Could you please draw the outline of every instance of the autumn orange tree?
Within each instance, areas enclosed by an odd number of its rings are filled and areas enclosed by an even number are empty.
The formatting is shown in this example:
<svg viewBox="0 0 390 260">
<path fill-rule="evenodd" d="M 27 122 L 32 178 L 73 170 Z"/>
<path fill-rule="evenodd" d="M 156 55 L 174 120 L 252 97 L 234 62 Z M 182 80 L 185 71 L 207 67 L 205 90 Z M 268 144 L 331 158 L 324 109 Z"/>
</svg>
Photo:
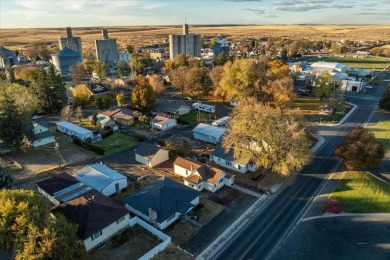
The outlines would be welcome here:
<svg viewBox="0 0 390 260">
<path fill-rule="evenodd" d="M 80 106 L 84 106 L 89 104 L 91 95 L 91 92 L 87 86 L 83 84 L 78 84 L 73 91 L 73 96 L 75 100 L 76 105 Z"/>
</svg>

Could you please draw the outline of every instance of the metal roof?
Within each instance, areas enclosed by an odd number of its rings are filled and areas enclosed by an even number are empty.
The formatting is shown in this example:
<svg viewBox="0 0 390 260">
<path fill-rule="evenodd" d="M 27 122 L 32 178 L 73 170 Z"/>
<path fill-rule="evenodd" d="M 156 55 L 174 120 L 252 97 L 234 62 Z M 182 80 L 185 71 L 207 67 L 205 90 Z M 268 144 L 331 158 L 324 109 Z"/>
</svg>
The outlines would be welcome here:
<svg viewBox="0 0 390 260">
<path fill-rule="evenodd" d="M 85 183 L 95 189 L 99 191 L 103 190 L 106 187 L 116 180 L 125 179 L 126 177 L 118 172 L 102 164 L 95 164 L 93 165 L 89 165 L 83 168 L 75 174 L 75 178 Z"/>
<path fill-rule="evenodd" d="M 200 123 L 191 131 L 202 134 L 219 138 L 226 132 L 226 128 L 215 126 L 210 125 L 202 123 Z"/>
<path fill-rule="evenodd" d="M 66 121 L 64 121 L 56 123 L 57 125 L 73 131 L 83 135 L 92 133 L 92 131 L 79 126 Z"/>
</svg>

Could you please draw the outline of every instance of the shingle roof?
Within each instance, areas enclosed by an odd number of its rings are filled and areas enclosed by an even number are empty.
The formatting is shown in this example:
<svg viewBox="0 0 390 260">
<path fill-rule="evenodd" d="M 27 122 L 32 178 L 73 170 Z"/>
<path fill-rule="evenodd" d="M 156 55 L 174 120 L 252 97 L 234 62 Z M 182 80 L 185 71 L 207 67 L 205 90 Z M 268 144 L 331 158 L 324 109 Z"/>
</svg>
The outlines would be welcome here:
<svg viewBox="0 0 390 260">
<path fill-rule="evenodd" d="M 41 133 L 34 134 L 34 140 L 41 140 L 46 138 L 51 137 L 53 136 L 50 131 L 46 131 L 42 132 L 39 132 Z"/>
<path fill-rule="evenodd" d="M 153 110 L 158 112 L 159 111 L 165 112 L 168 113 L 174 113 L 182 107 L 187 107 L 185 108 L 191 109 L 190 105 L 188 105 L 188 103 L 181 101 L 176 101 L 174 102 L 159 102 L 154 105 Z"/>
<path fill-rule="evenodd" d="M 125 179 L 126 177 L 118 172 L 102 164 L 93 164 L 95 165 L 90 165 L 83 168 L 75 174 L 75 178 L 85 183 L 95 189 L 100 191 L 110 184 L 116 180 Z"/>
<path fill-rule="evenodd" d="M 79 197 L 51 209 L 51 212 L 55 214 L 62 214 L 70 222 L 78 225 L 77 237 L 84 240 L 113 223 L 120 218 L 128 214 L 128 211 L 112 200 L 94 190 L 90 190 Z"/>
<path fill-rule="evenodd" d="M 203 164 L 195 160 L 188 158 L 177 157 L 173 164 L 181 167 L 188 170 L 192 170 L 192 171 L 197 169 L 201 167 L 202 167 Z"/>
<path fill-rule="evenodd" d="M 230 161 L 235 162 L 239 164 L 244 165 L 248 164 L 249 160 L 238 160 L 234 158 L 234 152 L 233 148 L 230 148 L 229 151 L 226 152 L 224 148 L 223 148 L 221 144 L 218 144 L 214 150 L 211 154 L 213 156 L 219 157 L 219 158 Z"/>
<path fill-rule="evenodd" d="M 101 115 L 107 116 L 110 117 L 119 112 L 120 110 L 120 108 L 119 108 L 114 107 L 110 108 L 106 110 L 99 113 Z"/>
<path fill-rule="evenodd" d="M 156 221 L 160 223 L 173 216 L 177 212 L 185 215 L 194 205 L 190 203 L 201 194 L 201 193 L 169 178 L 163 178 L 160 179 L 136 192 L 124 199 L 125 203 L 147 216 L 148 216 L 149 207 L 157 212 L 157 217 Z"/>
<path fill-rule="evenodd" d="M 226 132 L 226 128 L 215 126 L 210 125 L 202 123 L 200 123 L 191 131 L 198 133 L 219 138 Z"/>
<path fill-rule="evenodd" d="M 169 118 L 157 115 L 158 116 L 155 116 L 152 120 L 154 124 L 162 125 L 169 120 Z"/>
<path fill-rule="evenodd" d="M 56 175 L 52 177 L 42 181 L 36 183 L 36 185 L 50 195 L 53 196 L 55 192 L 57 192 L 80 182 L 77 179 L 65 172 Z"/>
<path fill-rule="evenodd" d="M 155 155 L 161 148 L 155 145 L 147 143 L 143 142 L 145 143 L 141 143 L 135 150 L 134 148 L 134 153 L 146 158 L 152 159 Z"/>
</svg>

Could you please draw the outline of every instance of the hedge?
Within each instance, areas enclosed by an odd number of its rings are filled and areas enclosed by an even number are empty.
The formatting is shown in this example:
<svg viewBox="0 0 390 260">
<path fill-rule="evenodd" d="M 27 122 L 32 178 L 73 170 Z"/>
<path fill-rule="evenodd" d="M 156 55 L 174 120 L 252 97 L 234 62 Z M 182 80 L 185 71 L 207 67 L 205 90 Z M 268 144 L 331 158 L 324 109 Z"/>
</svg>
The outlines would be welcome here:
<svg viewBox="0 0 390 260">
<path fill-rule="evenodd" d="M 113 135 L 113 129 L 111 128 L 107 130 L 103 130 L 101 133 L 101 135 L 103 139 L 111 135 L 112 133 Z"/>
<path fill-rule="evenodd" d="M 74 138 L 73 141 L 73 143 L 82 147 L 86 149 L 94 152 L 100 155 L 104 155 L 104 149 L 100 147 L 98 147 L 92 144 L 81 140 L 77 138 Z"/>
</svg>

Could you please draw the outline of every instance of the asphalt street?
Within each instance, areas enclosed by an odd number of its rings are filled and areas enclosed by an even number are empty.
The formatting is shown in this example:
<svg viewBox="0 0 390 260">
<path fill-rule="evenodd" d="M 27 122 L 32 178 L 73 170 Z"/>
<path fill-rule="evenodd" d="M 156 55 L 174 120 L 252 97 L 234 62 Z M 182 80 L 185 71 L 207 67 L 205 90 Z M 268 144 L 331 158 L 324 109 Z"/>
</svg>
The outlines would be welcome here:
<svg viewBox="0 0 390 260">
<path fill-rule="evenodd" d="M 330 172 L 335 172 L 341 163 L 334 156 L 335 146 L 342 141 L 345 135 L 355 127 L 359 125 L 364 125 L 372 116 L 375 110 L 380 97 L 388 84 L 388 82 L 381 82 L 381 86 L 369 92 L 347 95 L 351 102 L 359 106 L 358 108 L 342 126 L 319 126 L 315 128 L 325 139 L 324 145 L 318 150 L 310 164 L 303 168 L 297 176 L 296 180 L 276 195 L 274 199 L 261 211 L 239 232 L 237 236 L 230 240 L 221 251 L 214 255 L 213 259 L 267 259 L 276 251 L 280 245 L 290 233 L 292 229 L 304 214 L 308 206 L 310 201 L 315 195 Z M 385 77 L 388 81 L 390 78 L 390 73 L 386 73 Z"/>
</svg>

